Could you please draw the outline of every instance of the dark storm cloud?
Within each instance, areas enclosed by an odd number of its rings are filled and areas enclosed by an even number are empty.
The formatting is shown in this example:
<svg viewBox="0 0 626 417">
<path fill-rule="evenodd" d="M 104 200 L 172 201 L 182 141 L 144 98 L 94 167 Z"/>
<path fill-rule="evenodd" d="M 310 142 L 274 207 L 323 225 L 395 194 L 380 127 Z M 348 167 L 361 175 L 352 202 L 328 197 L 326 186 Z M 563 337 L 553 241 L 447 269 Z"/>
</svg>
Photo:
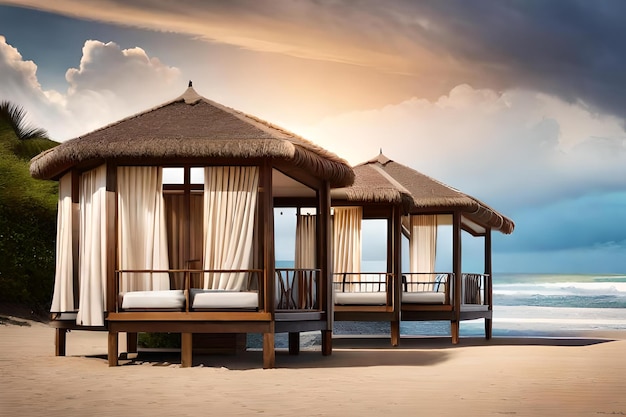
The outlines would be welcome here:
<svg viewBox="0 0 626 417">
<path fill-rule="evenodd" d="M 626 114 L 626 27 L 626 2 L 618 0 L 582 1 L 570 0 L 535 0 L 513 1 L 481 0 L 474 1 L 449 0 L 417 2 L 413 5 L 414 13 L 438 24 L 438 30 L 420 32 L 433 48 L 445 50 L 454 58 L 468 61 L 484 72 L 474 80 L 479 85 L 493 88 L 522 87 L 555 94 L 569 101 L 581 100 L 601 110 L 624 118 Z"/>
</svg>

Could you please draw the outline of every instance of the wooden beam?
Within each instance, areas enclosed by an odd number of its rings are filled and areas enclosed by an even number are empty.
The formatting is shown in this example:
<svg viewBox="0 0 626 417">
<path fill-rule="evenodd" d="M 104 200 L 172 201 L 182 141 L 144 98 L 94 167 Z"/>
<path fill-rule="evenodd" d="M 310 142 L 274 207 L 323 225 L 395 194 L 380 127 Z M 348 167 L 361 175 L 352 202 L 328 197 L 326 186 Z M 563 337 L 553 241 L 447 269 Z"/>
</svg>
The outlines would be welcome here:
<svg viewBox="0 0 626 417">
<path fill-rule="evenodd" d="M 260 220 L 262 226 L 260 229 L 263 252 L 263 266 L 264 274 L 263 278 L 264 286 L 263 290 L 264 294 L 264 311 L 268 312 L 274 321 L 275 299 L 275 267 L 273 203 L 272 184 L 272 167 L 269 161 L 265 160 L 260 169 L 260 188 L 259 203 L 261 206 L 262 217 Z"/>
<path fill-rule="evenodd" d="M 461 242 L 462 238 L 461 219 L 461 213 L 457 211 L 454 212 L 452 221 L 453 225 L 453 259 L 454 285 L 453 289 L 454 293 L 453 300 L 454 298 L 454 319 L 451 324 L 452 340 L 454 344 L 458 343 L 459 333 L 459 326 L 462 298 L 462 253 Z"/>
<path fill-rule="evenodd" d="M 108 363 L 109 367 L 113 367 L 118 365 L 118 347 L 119 335 L 117 332 L 113 332 L 109 331 L 108 334 Z"/>
<path fill-rule="evenodd" d="M 107 163 L 106 194 L 106 268 L 106 310 L 108 313 L 117 311 L 117 302 L 118 286 L 116 274 L 117 264 L 117 224 L 118 220 L 117 205 L 117 166 L 112 163 Z"/>
<path fill-rule="evenodd" d="M 193 338 L 193 333 L 181 333 L 181 367 L 186 368 L 191 367 L 192 365 Z"/>
<path fill-rule="evenodd" d="M 290 332 L 288 337 L 289 343 L 289 354 L 291 355 L 295 355 L 299 354 L 300 350 L 300 333 L 298 332 Z"/>
<path fill-rule="evenodd" d="M 66 356 L 66 341 L 67 329 L 61 328 L 57 328 L 55 332 L 55 356 Z"/>
<path fill-rule="evenodd" d="M 324 330 L 320 333 L 322 333 L 322 354 L 325 356 L 330 356 L 332 353 L 332 331 L 330 330 Z"/>
<path fill-rule="evenodd" d="M 401 206 L 394 206 L 392 216 L 392 229 L 393 245 L 392 252 L 393 260 L 392 264 L 393 282 L 392 281 L 393 295 L 392 302 L 394 317 L 391 324 L 392 340 L 392 346 L 397 346 L 400 340 L 401 302 L 401 292 L 402 260 L 401 256 L 402 252 L 402 231 Z"/>
<path fill-rule="evenodd" d="M 263 333 L 263 369 L 270 369 L 275 367 L 275 335 L 273 331 L 269 332 Z"/>
<path fill-rule="evenodd" d="M 391 321 L 391 345 L 394 347 L 398 346 L 400 342 L 400 321 L 398 320 L 395 320 Z"/>
<path fill-rule="evenodd" d="M 333 309 L 334 305 L 333 298 L 332 272 L 331 241 L 331 232 L 330 217 L 331 207 L 330 186 L 327 180 L 318 192 L 318 206 L 317 243 L 317 260 L 320 271 L 320 296 L 321 310 L 327 312 L 326 317 L 327 329 L 332 333 L 334 318 Z"/>
<path fill-rule="evenodd" d="M 136 332 L 127 332 L 126 335 L 127 349 L 127 353 L 137 353 L 138 349 L 138 333 Z"/>
<path fill-rule="evenodd" d="M 74 309 L 78 309 L 80 296 L 79 291 L 79 259 L 80 249 L 79 245 L 80 235 L 80 199 L 79 195 L 80 191 L 79 186 L 80 177 L 76 169 L 73 169 L 71 173 L 72 199 L 72 247 L 73 289 L 73 293 Z"/>
<path fill-rule="evenodd" d="M 492 255 L 492 242 L 491 229 L 487 229 L 484 238 L 485 273 L 488 277 L 485 284 L 485 301 L 488 306 L 489 310 L 493 310 L 493 278 Z M 492 318 L 485 318 L 485 336 L 487 340 L 492 338 Z"/>
</svg>

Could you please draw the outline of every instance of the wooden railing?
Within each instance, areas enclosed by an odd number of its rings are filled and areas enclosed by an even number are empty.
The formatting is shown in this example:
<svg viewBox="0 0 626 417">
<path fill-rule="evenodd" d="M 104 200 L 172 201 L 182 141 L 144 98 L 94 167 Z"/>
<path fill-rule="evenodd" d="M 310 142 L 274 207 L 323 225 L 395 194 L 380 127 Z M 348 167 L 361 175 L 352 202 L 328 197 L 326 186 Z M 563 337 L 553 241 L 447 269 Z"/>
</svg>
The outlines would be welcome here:
<svg viewBox="0 0 626 417">
<path fill-rule="evenodd" d="M 491 294 L 490 292 L 491 276 L 486 274 L 464 273 L 462 276 L 462 291 L 461 298 L 462 304 L 471 305 L 489 305 Z"/>
<path fill-rule="evenodd" d="M 402 291 L 409 293 L 431 292 L 444 293 L 445 295 L 445 299 L 444 304 L 449 305 L 453 301 L 452 292 L 454 285 L 454 273 L 448 272 L 435 272 L 431 273 L 402 273 Z"/>
<path fill-rule="evenodd" d="M 320 281 L 321 269 L 289 268 L 278 268 L 275 270 L 276 280 L 276 289 L 277 295 L 276 306 L 277 310 L 319 310 L 320 302 L 319 298 L 320 294 Z"/>
<path fill-rule="evenodd" d="M 333 273 L 333 283 L 335 291 L 344 292 L 387 292 L 387 290 L 393 288 L 393 274 L 389 273 L 364 273 L 342 272 L 342 273 Z"/>
</svg>

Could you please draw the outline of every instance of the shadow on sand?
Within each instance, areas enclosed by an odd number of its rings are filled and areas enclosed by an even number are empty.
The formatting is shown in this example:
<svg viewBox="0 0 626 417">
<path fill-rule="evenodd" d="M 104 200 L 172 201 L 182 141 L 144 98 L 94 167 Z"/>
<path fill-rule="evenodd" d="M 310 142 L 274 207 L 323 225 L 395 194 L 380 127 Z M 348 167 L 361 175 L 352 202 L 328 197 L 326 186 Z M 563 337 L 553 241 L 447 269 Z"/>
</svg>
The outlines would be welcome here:
<svg viewBox="0 0 626 417">
<path fill-rule="evenodd" d="M 553 346 L 576 347 L 587 346 L 614 341 L 610 339 L 603 339 L 568 337 L 497 337 L 487 341 L 483 338 L 463 337 L 458 345 L 452 345 L 449 337 L 428 337 L 402 338 L 400 346 L 391 348 L 389 338 L 379 337 L 338 337 L 333 340 L 333 355 L 323 357 L 318 349 L 304 349 L 297 355 L 290 355 L 286 349 L 276 349 L 276 368 L 293 369 L 320 368 L 341 368 L 387 366 L 412 366 L 419 367 L 430 366 L 447 361 L 455 350 L 463 348 L 477 348 L 489 346 Z M 235 354 L 194 354 L 193 367 L 225 368 L 235 370 L 261 369 L 263 361 L 261 349 L 251 349 Z M 180 366 L 180 351 L 153 351 L 140 350 L 139 354 L 122 355 L 119 362 L 120 366 Z M 88 357 L 106 361 L 106 355 L 93 355 Z"/>
</svg>

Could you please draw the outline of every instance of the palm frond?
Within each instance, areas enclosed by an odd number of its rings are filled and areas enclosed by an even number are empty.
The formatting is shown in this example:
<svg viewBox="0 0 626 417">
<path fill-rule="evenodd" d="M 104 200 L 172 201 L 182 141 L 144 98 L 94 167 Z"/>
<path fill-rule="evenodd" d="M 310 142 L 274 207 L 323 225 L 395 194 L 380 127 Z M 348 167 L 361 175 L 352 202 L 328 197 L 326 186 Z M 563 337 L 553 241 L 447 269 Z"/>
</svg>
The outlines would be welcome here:
<svg viewBox="0 0 626 417">
<path fill-rule="evenodd" d="M 38 139 L 48 139 L 48 132 L 44 129 L 31 126 L 26 120 L 26 112 L 22 107 L 7 101 L 2 101 L 0 104 L 0 119 L 9 125 L 19 140 Z"/>
</svg>

